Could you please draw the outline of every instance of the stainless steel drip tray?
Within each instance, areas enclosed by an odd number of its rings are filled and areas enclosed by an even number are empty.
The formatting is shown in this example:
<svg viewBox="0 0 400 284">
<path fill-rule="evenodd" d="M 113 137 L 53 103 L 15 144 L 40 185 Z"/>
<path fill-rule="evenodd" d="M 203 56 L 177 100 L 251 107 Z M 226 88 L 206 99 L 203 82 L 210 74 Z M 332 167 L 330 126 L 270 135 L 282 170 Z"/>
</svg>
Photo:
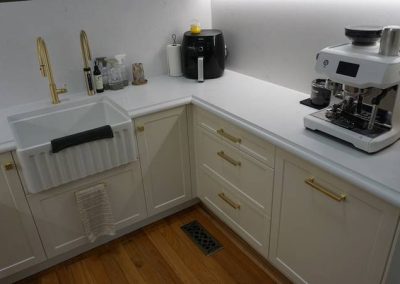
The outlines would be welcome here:
<svg viewBox="0 0 400 284">
<path fill-rule="evenodd" d="M 374 125 L 373 129 L 369 130 L 356 127 L 353 127 L 347 118 L 343 117 L 342 117 L 335 119 L 330 119 L 325 116 L 327 109 L 325 109 L 318 112 L 311 114 L 315 117 L 338 126 L 349 130 L 362 135 L 370 138 L 374 138 L 379 136 L 391 130 L 389 129 L 391 128 L 387 127 L 378 125 Z"/>
</svg>

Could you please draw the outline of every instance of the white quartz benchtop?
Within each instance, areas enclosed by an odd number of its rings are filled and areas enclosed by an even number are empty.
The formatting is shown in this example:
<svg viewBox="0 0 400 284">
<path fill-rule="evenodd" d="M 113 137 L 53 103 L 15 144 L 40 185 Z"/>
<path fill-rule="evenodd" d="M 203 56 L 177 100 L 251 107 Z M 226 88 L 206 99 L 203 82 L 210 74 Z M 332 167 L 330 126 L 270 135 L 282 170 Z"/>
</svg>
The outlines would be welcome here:
<svg viewBox="0 0 400 284">
<path fill-rule="evenodd" d="M 107 91 L 101 94 L 110 98 L 126 110 L 132 118 L 180 105 L 184 105 L 191 102 L 193 91 L 195 91 L 198 84 L 190 80 L 187 80 L 181 77 L 175 78 L 163 75 L 150 78 L 148 84 L 137 86 L 129 86 L 117 91 Z M 14 107 L 0 109 L 0 153 L 15 150 L 16 148 L 11 130 L 8 125 L 7 121 L 7 117 L 14 114 L 31 111 L 51 106 L 50 97 L 48 99 L 28 104 L 13 106 Z M 78 100 L 87 98 L 86 92 L 76 94 L 67 94 L 60 97 L 61 104 L 70 101 Z"/>
<path fill-rule="evenodd" d="M 398 142 L 386 149 L 374 154 L 367 154 L 335 140 L 304 128 L 303 121 L 304 116 L 316 111 L 298 102 L 310 95 L 302 93 L 234 72 L 227 72 L 226 76 L 218 80 L 207 81 L 199 93 L 195 94 L 192 101 L 195 104 L 221 115 L 254 133 L 265 138 L 276 145 L 313 163 L 334 174 L 339 176 L 395 205 L 400 207 L 400 143 Z"/>
<path fill-rule="evenodd" d="M 288 151 L 293 153 L 354 184 L 395 205 L 400 207 L 400 146 L 399 142 L 380 152 L 370 155 L 329 138 L 305 129 L 303 125 L 303 116 L 316 111 L 299 103 L 300 99 L 308 98 L 308 94 L 302 93 L 247 76 L 227 70 L 222 78 L 211 80 L 200 83 L 182 78 L 173 78 L 166 76 L 151 77 L 147 85 L 129 87 L 119 91 L 109 91 L 104 94 L 127 110 L 132 118 L 172 107 L 186 104 L 191 102 L 219 115 Z M 9 151 L 16 148 L 6 120 L 7 116 L 18 112 L 31 110 L 49 104 L 45 102 L 39 102 L 34 104 L 21 106 L 0 110 L 0 152 Z"/>
</svg>

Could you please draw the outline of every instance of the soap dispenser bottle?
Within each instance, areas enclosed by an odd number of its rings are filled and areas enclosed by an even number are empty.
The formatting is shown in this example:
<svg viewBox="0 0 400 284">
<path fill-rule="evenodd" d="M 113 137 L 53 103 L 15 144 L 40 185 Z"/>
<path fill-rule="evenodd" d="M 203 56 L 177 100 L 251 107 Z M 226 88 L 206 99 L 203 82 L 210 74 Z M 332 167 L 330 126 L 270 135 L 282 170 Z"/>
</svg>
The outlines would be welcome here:
<svg viewBox="0 0 400 284">
<path fill-rule="evenodd" d="M 107 60 L 109 65 L 110 65 L 108 79 L 109 77 L 109 86 L 111 90 L 116 90 L 123 89 L 124 87 L 124 82 L 123 75 L 121 71 L 120 65 L 116 59 L 112 58 Z"/>
<path fill-rule="evenodd" d="M 119 55 L 115 55 L 115 59 L 117 60 L 119 67 L 120 68 L 123 80 L 124 86 L 128 86 L 129 84 L 128 74 L 126 64 L 125 66 L 125 62 L 126 54 L 117 54 Z"/>
</svg>

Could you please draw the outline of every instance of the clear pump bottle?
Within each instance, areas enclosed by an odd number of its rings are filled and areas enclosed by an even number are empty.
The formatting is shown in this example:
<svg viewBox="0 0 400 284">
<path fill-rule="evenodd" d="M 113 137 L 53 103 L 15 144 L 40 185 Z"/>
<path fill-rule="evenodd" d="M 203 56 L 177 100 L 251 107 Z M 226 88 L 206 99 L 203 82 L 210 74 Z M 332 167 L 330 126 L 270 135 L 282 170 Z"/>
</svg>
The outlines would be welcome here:
<svg viewBox="0 0 400 284">
<path fill-rule="evenodd" d="M 119 55 L 115 55 L 115 59 L 116 59 L 119 65 L 119 67 L 121 71 L 122 76 L 124 84 L 124 86 L 128 86 L 129 85 L 128 72 L 127 68 L 125 64 L 126 55 L 124 54 L 117 54 Z"/>
</svg>

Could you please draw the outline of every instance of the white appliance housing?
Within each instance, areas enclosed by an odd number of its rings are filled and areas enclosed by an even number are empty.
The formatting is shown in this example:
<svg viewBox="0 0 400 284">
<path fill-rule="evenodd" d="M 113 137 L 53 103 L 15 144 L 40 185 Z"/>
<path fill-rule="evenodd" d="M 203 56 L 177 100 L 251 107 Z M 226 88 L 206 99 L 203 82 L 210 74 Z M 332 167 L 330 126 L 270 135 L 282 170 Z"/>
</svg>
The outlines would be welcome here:
<svg viewBox="0 0 400 284">
<path fill-rule="evenodd" d="M 317 60 L 315 69 L 318 73 L 323 74 L 333 81 L 342 84 L 360 88 L 364 88 L 373 87 L 383 89 L 398 85 L 400 82 L 400 56 L 384 56 L 379 54 L 379 44 L 368 46 L 359 46 L 349 43 L 325 48 L 317 56 Z M 304 124 L 306 128 L 323 132 L 341 139 L 350 143 L 356 147 L 369 153 L 374 153 L 392 144 L 400 138 L 400 103 L 399 98 L 400 87 L 397 91 L 392 113 L 392 126 L 391 130 L 374 138 L 368 137 L 345 128 L 335 125 L 325 118 L 325 113 L 326 109 L 309 115 L 304 118 Z M 354 69 L 345 75 L 340 66 L 347 65 Z"/>
</svg>

